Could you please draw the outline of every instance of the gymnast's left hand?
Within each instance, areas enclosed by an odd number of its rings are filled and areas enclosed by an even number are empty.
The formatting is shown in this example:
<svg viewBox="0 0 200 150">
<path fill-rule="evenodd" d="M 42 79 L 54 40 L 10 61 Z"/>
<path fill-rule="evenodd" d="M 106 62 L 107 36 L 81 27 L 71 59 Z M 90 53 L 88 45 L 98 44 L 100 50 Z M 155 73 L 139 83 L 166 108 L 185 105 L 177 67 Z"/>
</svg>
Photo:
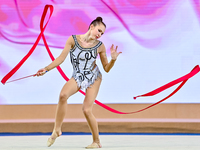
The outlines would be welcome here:
<svg viewBox="0 0 200 150">
<path fill-rule="evenodd" d="M 117 52 L 118 45 L 117 47 L 116 45 L 115 49 L 113 43 L 110 49 L 111 53 L 111 56 L 112 60 L 116 60 L 119 54 L 123 53 L 121 52 Z"/>
</svg>

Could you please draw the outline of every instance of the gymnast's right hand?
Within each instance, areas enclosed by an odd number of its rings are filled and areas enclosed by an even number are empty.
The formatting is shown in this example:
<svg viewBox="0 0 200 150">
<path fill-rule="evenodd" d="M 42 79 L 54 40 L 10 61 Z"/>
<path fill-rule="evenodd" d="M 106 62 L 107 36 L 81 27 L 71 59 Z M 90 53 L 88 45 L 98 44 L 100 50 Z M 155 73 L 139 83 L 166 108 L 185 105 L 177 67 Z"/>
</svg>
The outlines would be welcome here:
<svg viewBox="0 0 200 150">
<path fill-rule="evenodd" d="M 44 68 L 39 70 L 38 71 L 34 76 L 42 76 L 43 75 L 48 71 Z"/>
</svg>

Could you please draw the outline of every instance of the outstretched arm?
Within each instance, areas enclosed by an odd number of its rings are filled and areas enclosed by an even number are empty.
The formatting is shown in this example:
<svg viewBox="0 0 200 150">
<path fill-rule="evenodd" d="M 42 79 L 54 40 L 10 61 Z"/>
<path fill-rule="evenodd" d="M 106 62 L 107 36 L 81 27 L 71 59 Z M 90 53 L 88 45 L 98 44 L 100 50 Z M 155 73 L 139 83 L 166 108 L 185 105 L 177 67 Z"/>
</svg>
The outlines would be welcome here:
<svg viewBox="0 0 200 150">
<path fill-rule="evenodd" d="M 104 44 L 101 44 L 103 45 L 99 47 L 100 49 L 100 57 L 103 67 L 106 72 L 109 72 L 112 67 L 113 67 L 116 60 L 119 54 L 123 52 L 117 52 L 117 50 L 118 46 L 117 45 L 115 49 L 113 43 L 110 49 L 111 55 L 111 60 L 108 64 L 108 62 L 106 54 L 106 50 Z"/>
<path fill-rule="evenodd" d="M 64 61 L 73 45 L 73 43 L 74 41 L 72 36 L 71 35 L 68 39 L 62 52 L 53 62 L 44 68 L 39 70 L 38 71 L 36 74 L 36 76 L 40 76 L 44 74 L 45 72 L 49 71 L 58 66 Z"/>
</svg>

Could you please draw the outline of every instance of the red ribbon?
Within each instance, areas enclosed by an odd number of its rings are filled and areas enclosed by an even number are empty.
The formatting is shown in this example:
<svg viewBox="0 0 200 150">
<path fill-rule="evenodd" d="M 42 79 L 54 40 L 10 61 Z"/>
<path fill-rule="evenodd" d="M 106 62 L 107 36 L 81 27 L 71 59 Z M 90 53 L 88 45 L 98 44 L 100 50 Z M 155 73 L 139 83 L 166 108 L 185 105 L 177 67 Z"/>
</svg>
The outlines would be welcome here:
<svg viewBox="0 0 200 150">
<path fill-rule="evenodd" d="M 133 98 L 136 99 L 137 97 L 152 96 L 157 94 L 181 82 L 182 82 L 173 92 L 166 97 L 159 101 L 147 107 L 137 111 L 131 112 L 121 112 L 111 108 L 106 105 L 99 102 L 100 101 L 95 101 L 97 104 L 110 111 L 114 113 L 121 114 L 128 114 L 137 113 L 143 111 L 152 107 L 164 101 L 169 98 L 173 95 L 179 90 L 180 90 L 183 85 L 187 82 L 187 80 L 197 74 L 200 70 L 199 65 L 198 65 L 194 67 L 191 72 L 186 75 L 175 80 L 165 85 L 150 92 L 142 95 L 140 95 L 136 97 Z"/>
<path fill-rule="evenodd" d="M 4 85 L 8 79 L 17 71 L 30 56 L 33 52 L 38 44 L 40 39 L 41 38 L 46 27 L 53 12 L 53 6 L 51 5 L 46 5 L 44 9 L 43 14 L 41 20 L 42 23 L 40 25 L 42 24 L 43 26 L 44 19 L 46 15 L 48 8 L 50 8 L 50 15 L 47 21 L 47 22 L 44 27 L 42 31 L 41 29 L 41 32 L 36 40 L 34 44 L 26 56 L 12 69 L 1 81 Z"/>
<path fill-rule="evenodd" d="M 199 65 L 195 66 L 193 70 L 188 74 L 169 83 L 148 93 L 134 97 L 135 100 L 137 97 L 152 96 L 157 94 L 172 86 L 181 82 L 182 82 L 172 93 L 163 99 L 154 104 L 151 105 L 143 109 L 137 111 L 131 112 L 121 112 L 110 107 L 96 100 L 95 99 L 95 103 L 108 110 L 114 113 L 121 114 L 128 114 L 135 113 L 143 111 L 160 103 L 164 101 L 173 95 L 185 84 L 187 80 L 197 74 L 200 70 Z M 7 81 L 23 64 L 30 56 L 33 52 L 38 44 L 42 36 L 42 38 L 44 42 L 44 44 L 50 57 L 52 61 L 55 60 L 55 59 L 50 50 L 45 38 L 44 34 L 43 34 L 46 27 L 50 19 L 53 12 L 53 6 L 51 5 L 46 5 L 43 12 L 40 23 L 40 28 L 41 32 L 36 40 L 34 44 L 27 54 L 11 71 L 1 80 L 2 84 L 9 83 L 5 81 Z M 70 79 L 68 78 L 60 67 L 61 66 L 57 66 L 57 68 L 62 77 L 67 81 Z M 43 26 L 45 17 L 47 13 L 48 9 L 50 9 L 50 15 L 44 27 Z M 28 76 L 22 78 L 10 81 L 8 82 L 11 82 L 29 77 L 33 76 L 36 74 Z M 81 90 L 78 91 L 84 95 L 86 93 Z"/>
<path fill-rule="evenodd" d="M 173 81 L 168 83 L 168 84 L 162 86 L 148 93 L 134 97 L 135 100 L 138 96 L 139 97 L 152 96 L 157 94 L 167 89 L 168 88 L 169 88 L 175 85 L 176 84 L 177 84 L 183 81 L 185 85 L 185 82 L 190 78 L 197 74 L 200 70 L 199 65 L 196 65 L 192 70 L 192 71 L 184 76 L 181 77 Z"/>
</svg>

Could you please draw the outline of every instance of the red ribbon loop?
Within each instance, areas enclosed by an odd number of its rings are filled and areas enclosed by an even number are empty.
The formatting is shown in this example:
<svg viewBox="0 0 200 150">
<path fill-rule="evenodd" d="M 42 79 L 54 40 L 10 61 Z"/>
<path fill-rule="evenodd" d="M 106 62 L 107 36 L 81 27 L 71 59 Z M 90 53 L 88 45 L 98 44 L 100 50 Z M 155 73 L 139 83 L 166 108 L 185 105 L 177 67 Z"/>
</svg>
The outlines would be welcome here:
<svg viewBox="0 0 200 150">
<path fill-rule="evenodd" d="M 130 114 L 139 112 L 143 111 L 160 103 L 167 99 L 173 95 L 185 84 L 187 80 L 197 74 L 200 70 L 199 65 L 195 66 L 193 70 L 188 74 L 169 83 L 148 93 L 134 97 L 135 100 L 137 97 L 152 96 L 157 94 L 178 83 L 182 82 L 172 93 L 163 99 L 154 104 L 151 105 L 143 109 L 137 111 L 131 112 L 121 112 L 110 107 L 96 100 L 95 99 L 95 103 L 111 112 L 119 114 Z M 5 84 L 6 82 L 23 64 L 30 56 L 33 52 L 38 44 L 42 36 L 42 38 L 44 42 L 44 44 L 50 57 L 52 61 L 55 60 L 55 59 L 50 50 L 44 35 L 44 31 L 52 15 L 53 11 L 53 6 L 51 5 L 46 5 L 43 12 L 40 23 L 40 28 L 41 32 L 37 38 L 34 44 L 27 54 L 11 71 L 1 80 L 2 84 Z M 57 68 L 62 77 L 67 81 L 70 79 L 68 78 L 60 67 L 61 66 L 57 66 Z M 50 15 L 44 27 L 43 26 L 44 22 L 48 9 L 50 9 Z M 8 82 L 11 82 L 25 78 L 32 76 L 33 76 L 36 74 L 14 80 Z M 85 95 L 85 92 L 81 91 L 83 90 L 78 91 L 84 95 Z"/>
<path fill-rule="evenodd" d="M 40 25 L 44 25 L 43 24 L 48 8 L 50 8 L 50 15 L 48 20 L 47 21 L 47 22 L 44 27 L 41 31 L 41 32 L 37 38 L 34 44 L 30 50 L 27 54 L 14 68 L 1 80 L 2 84 L 5 84 L 8 79 L 18 70 L 29 57 L 33 52 L 38 44 L 41 37 L 46 27 L 53 12 L 53 6 L 51 5 L 46 5 L 44 9 L 43 14 L 41 20 L 42 24 L 41 22 Z"/>
</svg>

